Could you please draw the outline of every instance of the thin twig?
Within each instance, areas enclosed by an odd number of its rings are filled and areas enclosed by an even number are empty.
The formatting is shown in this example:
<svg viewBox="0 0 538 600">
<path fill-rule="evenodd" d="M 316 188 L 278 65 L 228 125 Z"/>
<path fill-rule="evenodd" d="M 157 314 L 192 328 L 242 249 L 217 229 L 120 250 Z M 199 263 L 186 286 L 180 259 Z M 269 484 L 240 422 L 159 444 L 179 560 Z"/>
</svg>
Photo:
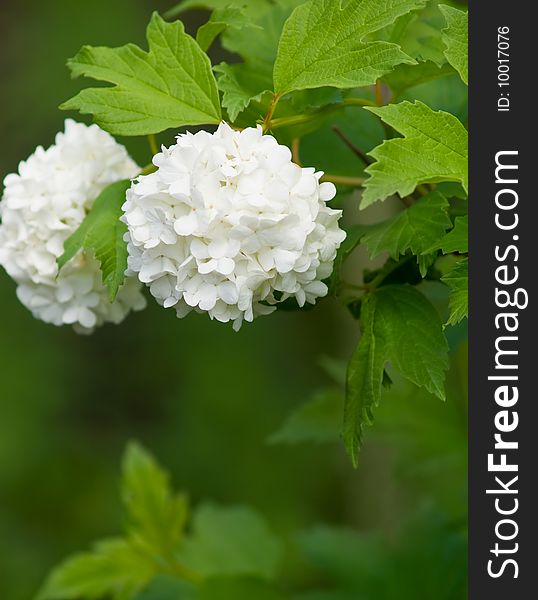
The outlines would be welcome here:
<svg viewBox="0 0 538 600">
<path fill-rule="evenodd" d="M 356 146 L 338 126 L 333 126 L 334 131 L 352 152 L 360 158 L 364 164 L 369 165 L 373 162 L 361 149 Z"/>
</svg>

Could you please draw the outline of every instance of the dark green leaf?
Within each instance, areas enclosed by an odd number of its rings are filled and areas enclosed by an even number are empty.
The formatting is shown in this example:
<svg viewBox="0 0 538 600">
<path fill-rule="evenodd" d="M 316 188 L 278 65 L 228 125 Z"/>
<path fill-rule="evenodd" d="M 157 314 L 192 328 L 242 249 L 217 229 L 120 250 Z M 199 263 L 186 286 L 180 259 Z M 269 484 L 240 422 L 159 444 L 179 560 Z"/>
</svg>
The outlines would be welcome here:
<svg viewBox="0 0 538 600">
<path fill-rule="evenodd" d="M 225 9 L 228 7 L 236 7 L 245 9 L 249 15 L 254 16 L 258 15 L 266 10 L 270 7 L 270 0 L 184 0 L 166 12 L 165 16 L 169 19 L 174 18 L 186 11 L 192 9 L 206 9 L 210 10 L 219 9 Z"/>
<path fill-rule="evenodd" d="M 275 589 L 266 582 L 262 580 L 252 577 L 220 577 L 218 578 L 210 578 L 203 583 L 200 590 L 199 600 L 286 600 L 287 596 Z"/>
<path fill-rule="evenodd" d="M 441 320 L 431 303 L 414 287 L 393 285 L 380 288 L 374 293 L 367 295 L 362 302 L 361 317 L 361 339 L 348 367 L 343 437 L 349 454 L 356 465 L 364 424 L 372 424 L 374 407 L 378 404 L 383 378 L 383 370 L 387 361 L 403 376 L 417 385 L 422 386 L 440 398 L 444 398 L 444 379 L 448 364 L 448 346 L 442 330 Z"/>
<path fill-rule="evenodd" d="M 446 63 L 440 66 L 432 61 L 419 62 L 415 65 L 401 64 L 383 78 L 384 82 L 390 87 L 393 93 L 393 100 L 397 99 L 402 93 L 415 86 L 444 77 L 454 74 L 453 69 Z"/>
<path fill-rule="evenodd" d="M 171 576 L 167 575 L 159 575 L 155 577 L 144 591 L 137 595 L 134 600 L 199 600 L 198 592 L 194 585 Z"/>
<path fill-rule="evenodd" d="M 345 239 L 338 250 L 333 266 L 333 270 L 330 283 L 330 288 L 333 293 L 337 291 L 340 281 L 342 267 L 344 262 L 360 243 L 362 238 L 369 229 L 369 225 L 362 225 L 356 224 L 347 229 L 347 235 Z"/>
<path fill-rule="evenodd" d="M 340 437 L 342 418 L 342 409 L 344 404 L 342 391 L 329 389 L 317 393 L 313 399 L 301 405 L 291 413 L 281 427 L 269 437 L 269 443 L 282 443 L 295 444 L 305 442 L 325 443 L 337 441 Z"/>
</svg>

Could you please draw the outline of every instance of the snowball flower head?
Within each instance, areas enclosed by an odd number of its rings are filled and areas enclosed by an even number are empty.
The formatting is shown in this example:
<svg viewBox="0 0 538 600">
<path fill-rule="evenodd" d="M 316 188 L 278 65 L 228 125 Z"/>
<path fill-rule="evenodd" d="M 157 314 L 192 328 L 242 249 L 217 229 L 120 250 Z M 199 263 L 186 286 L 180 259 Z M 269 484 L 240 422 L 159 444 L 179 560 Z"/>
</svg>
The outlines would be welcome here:
<svg viewBox="0 0 538 600">
<path fill-rule="evenodd" d="M 72 324 L 78 332 L 87 333 L 107 321 L 119 323 L 130 310 L 143 308 L 144 302 L 139 283 L 135 280 L 127 281 L 113 303 L 109 303 L 107 291 L 102 283 L 99 264 L 92 254 L 80 252 L 58 272 L 56 259 L 63 254 L 63 243 L 79 226 L 98 195 L 107 185 L 122 179 L 133 177 L 140 171 L 124 148 L 96 125 L 88 126 L 66 119 L 65 132 L 57 134 L 55 144 L 46 150 L 39 146 L 27 160 L 20 163 L 18 173 L 8 175 L 3 182 L 5 187 L 0 207 L 0 263 L 18 285 L 17 294 L 21 302 L 39 319 L 55 325 Z"/>
<path fill-rule="evenodd" d="M 342 212 L 327 207 L 325 203 L 336 195 L 333 183 L 320 183 L 321 172 L 293 164 L 290 150 L 270 135 L 263 135 L 261 127 L 235 131 L 223 122 L 214 134 L 203 131 L 178 135 L 176 144 L 153 157 L 157 172 L 138 178 L 128 191 L 122 219 L 128 226 L 129 269 L 148 285 L 153 296 L 165 307 L 175 307 L 179 317 L 194 309 L 222 322 L 232 321 L 236 330 L 246 321 L 275 310 L 277 304 L 293 296 L 301 306 L 327 294 L 327 286 L 321 281 L 330 275 L 337 250 L 346 235 L 337 225 Z"/>
</svg>

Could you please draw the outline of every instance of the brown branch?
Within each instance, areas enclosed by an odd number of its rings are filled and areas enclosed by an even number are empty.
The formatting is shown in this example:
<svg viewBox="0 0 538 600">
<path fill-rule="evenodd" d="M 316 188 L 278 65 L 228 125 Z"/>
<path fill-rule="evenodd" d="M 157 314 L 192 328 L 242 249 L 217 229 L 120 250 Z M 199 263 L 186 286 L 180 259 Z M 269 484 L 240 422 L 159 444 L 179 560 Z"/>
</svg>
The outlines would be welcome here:
<svg viewBox="0 0 538 600">
<path fill-rule="evenodd" d="M 369 165 L 373 162 L 361 149 L 356 146 L 338 126 L 333 126 L 333 130 L 340 138 L 353 153 L 361 159 L 364 164 Z"/>
</svg>

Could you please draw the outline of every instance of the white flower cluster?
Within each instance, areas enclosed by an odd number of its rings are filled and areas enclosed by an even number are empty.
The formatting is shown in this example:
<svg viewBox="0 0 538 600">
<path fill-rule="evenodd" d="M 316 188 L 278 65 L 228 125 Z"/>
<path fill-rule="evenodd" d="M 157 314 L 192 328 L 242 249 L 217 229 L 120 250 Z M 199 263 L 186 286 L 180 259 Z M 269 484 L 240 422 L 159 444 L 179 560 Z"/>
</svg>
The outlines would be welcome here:
<svg viewBox="0 0 538 600">
<path fill-rule="evenodd" d="M 294 297 L 301 306 L 327 294 L 327 286 L 321 281 L 330 275 L 337 250 L 346 234 L 337 226 L 341 211 L 328 208 L 326 204 L 336 193 L 333 183 L 319 183 L 322 173 L 293 164 L 290 150 L 270 135 L 262 135 L 261 127 L 235 131 L 223 122 L 214 134 L 203 131 L 178 136 L 177 143 L 153 157 L 157 172 L 138 178 L 127 192 L 123 219 L 128 226 L 129 269 L 148 285 L 153 296 L 165 307 L 175 307 L 178 315 L 183 316 L 192 309 L 208 312 L 211 318 L 224 322 L 233 321 L 234 329 L 239 329 L 243 320 L 252 321 L 256 316 L 272 312 L 278 302 Z"/>
<path fill-rule="evenodd" d="M 78 332 L 89 332 L 106 321 L 121 322 L 129 311 L 143 308 L 145 303 L 137 279 L 128 280 L 112 304 L 108 301 L 107 291 L 102 283 L 99 264 L 93 256 L 81 252 L 58 273 L 56 260 L 63 252 L 64 241 L 77 229 L 97 196 L 109 183 L 135 176 L 139 170 L 124 148 L 96 125 L 88 126 L 66 119 L 65 133 L 57 133 L 56 143 L 46 150 L 39 146 L 33 155 L 19 165 L 19 173 L 7 175 L 4 182 L 5 188 L 0 207 L 0 263 L 18 285 L 17 294 L 21 302 L 30 309 L 35 317 L 55 325 L 72 324 Z"/>
</svg>

